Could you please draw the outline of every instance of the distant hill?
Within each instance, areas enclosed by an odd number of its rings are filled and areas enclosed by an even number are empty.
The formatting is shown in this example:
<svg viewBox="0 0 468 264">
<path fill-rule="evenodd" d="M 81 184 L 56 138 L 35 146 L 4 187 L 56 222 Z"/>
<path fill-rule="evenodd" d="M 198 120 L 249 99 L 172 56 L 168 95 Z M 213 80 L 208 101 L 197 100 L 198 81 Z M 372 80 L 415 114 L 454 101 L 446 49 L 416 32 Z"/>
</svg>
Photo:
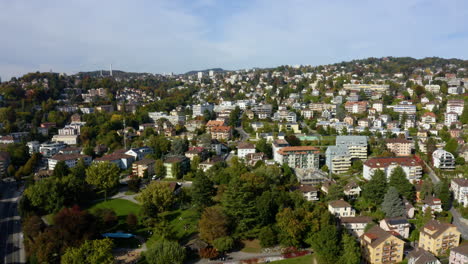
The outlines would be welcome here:
<svg viewBox="0 0 468 264">
<path fill-rule="evenodd" d="M 213 69 L 199 70 L 198 71 L 194 70 L 184 73 L 187 75 L 191 75 L 196 74 L 199 72 L 208 73 L 209 71 L 213 71 L 217 73 L 221 72 L 225 72 L 228 71 L 221 68 L 211 68 Z"/>
</svg>

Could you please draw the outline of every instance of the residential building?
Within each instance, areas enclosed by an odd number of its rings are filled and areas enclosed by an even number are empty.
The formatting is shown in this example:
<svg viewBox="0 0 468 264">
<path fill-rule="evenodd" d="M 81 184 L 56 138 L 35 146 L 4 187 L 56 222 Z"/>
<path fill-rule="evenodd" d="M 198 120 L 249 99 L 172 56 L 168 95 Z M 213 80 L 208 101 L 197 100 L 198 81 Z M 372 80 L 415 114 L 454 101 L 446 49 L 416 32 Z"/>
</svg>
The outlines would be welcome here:
<svg viewBox="0 0 468 264">
<path fill-rule="evenodd" d="M 166 170 L 166 178 L 176 178 L 177 175 L 173 175 L 173 168 L 175 164 L 179 164 L 181 172 L 183 173 L 188 169 L 189 165 L 189 160 L 187 157 L 183 156 L 173 156 L 171 157 L 167 157 L 163 162 L 164 165 Z"/>
<path fill-rule="evenodd" d="M 408 264 L 441 264 L 441 263 L 434 255 L 427 251 L 423 249 L 418 247 L 409 253 L 407 257 L 408 261 Z"/>
<path fill-rule="evenodd" d="M 348 101 L 345 103 L 345 107 L 346 111 L 355 114 L 357 114 L 366 112 L 367 108 L 367 101 L 355 101 L 357 102 L 352 101 Z"/>
<path fill-rule="evenodd" d="M 298 168 L 294 170 L 298 181 L 302 184 L 311 185 L 319 185 L 326 181 L 328 178 L 328 176 L 324 171 L 313 168 L 305 169 Z"/>
<path fill-rule="evenodd" d="M 132 156 L 134 159 L 135 160 L 140 160 L 144 158 L 146 156 L 153 153 L 153 150 L 149 147 L 141 147 L 139 148 L 133 148 L 125 152 L 125 154 Z"/>
<path fill-rule="evenodd" d="M 192 115 L 193 117 L 202 116 L 204 115 L 205 111 L 207 111 L 211 113 L 214 109 L 214 105 L 213 104 L 205 103 L 203 104 L 193 105 L 192 108 Z"/>
<path fill-rule="evenodd" d="M 320 153 L 318 148 L 313 147 L 309 146 L 291 146 L 289 147 L 284 147 L 278 150 L 279 158 L 280 164 L 288 164 L 289 167 L 294 169 L 299 168 L 314 168 L 319 169 L 319 157 Z"/>
<path fill-rule="evenodd" d="M 450 127 L 452 123 L 454 123 L 458 121 L 458 117 L 459 115 L 455 112 L 447 112 L 446 114 L 445 112 L 445 117 L 444 124 L 448 127 Z"/>
<path fill-rule="evenodd" d="M 328 203 L 328 209 L 330 213 L 339 218 L 344 217 L 354 217 L 355 215 L 355 211 L 351 206 L 350 204 L 343 200 L 336 200 Z"/>
<path fill-rule="evenodd" d="M 389 89 L 390 86 L 386 84 L 343 84 L 343 88 L 346 90 L 352 90 L 350 91 L 356 90 L 373 91 L 381 93 L 386 93 Z"/>
<path fill-rule="evenodd" d="M 186 153 L 185 151 L 185 156 L 191 160 L 192 160 L 196 157 L 198 157 L 201 159 L 199 160 L 204 160 L 208 154 L 204 147 L 189 147 L 189 149 Z"/>
<path fill-rule="evenodd" d="M 147 172 L 147 177 L 154 175 L 154 170 L 155 160 L 151 159 L 147 159 L 145 158 L 140 160 L 133 163 L 132 166 L 132 175 L 135 177 L 143 178 L 145 176 L 145 172 Z"/>
<path fill-rule="evenodd" d="M 346 229 L 354 236 L 358 238 L 359 237 L 363 235 L 365 229 L 368 224 L 372 223 L 372 218 L 368 216 L 357 216 L 353 217 L 341 217 L 340 220 L 341 225 Z"/>
<path fill-rule="evenodd" d="M 292 122 L 296 122 L 297 120 L 297 116 L 295 112 L 284 110 L 280 110 L 274 114 L 273 119 L 275 121 L 281 121 Z"/>
<path fill-rule="evenodd" d="M 452 179 L 450 185 L 450 190 L 452 191 L 454 199 L 455 200 L 460 204 L 467 208 L 468 204 L 468 179 L 456 178 L 457 179 Z"/>
<path fill-rule="evenodd" d="M 80 159 L 82 159 L 86 165 L 92 164 L 91 163 L 92 159 L 91 157 L 87 155 L 77 154 L 57 154 L 48 159 L 48 169 L 53 171 L 57 163 L 63 161 L 67 166 L 67 167 L 71 168 L 75 167 Z"/>
<path fill-rule="evenodd" d="M 351 159 L 357 159 L 366 160 L 367 158 L 367 137 L 365 136 L 337 136 L 336 139 L 336 146 L 346 146 L 349 152 Z"/>
<path fill-rule="evenodd" d="M 464 245 L 459 246 L 451 249 L 450 254 L 449 260 L 449 264 L 464 264 L 468 263 L 468 244 L 464 244 Z"/>
<path fill-rule="evenodd" d="M 0 151 L 0 177 L 2 177 L 6 175 L 8 166 L 10 165 L 10 156 L 8 152 Z"/>
<path fill-rule="evenodd" d="M 31 142 L 27 142 L 27 145 L 29 149 L 29 152 L 32 156 L 32 154 L 40 152 L 39 151 L 40 145 L 39 141 L 29 141 Z"/>
<path fill-rule="evenodd" d="M 239 158 L 245 159 L 248 154 L 251 154 L 256 152 L 256 149 L 254 144 L 247 142 L 240 142 L 237 147 L 237 154 Z"/>
<path fill-rule="evenodd" d="M 450 224 L 437 221 L 438 220 L 431 220 L 420 230 L 419 247 L 420 247 L 434 254 L 435 255 L 439 255 L 447 253 L 447 251 L 458 246 L 460 239 L 460 233 L 455 225 Z"/>
<path fill-rule="evenodd" d="M 95 159 L 94 162 L 108 162 L 116 164 L 119 168 L 125 170 L 131 167 L 131 166 L 135 159 L 134 156 L 133 156 L 126 154 L 122 151 L 117 151 L 111 154 L 107 155 L 106 155 L 100 158 Z"/>
<path fill-rule="evenodd" d="M 394 106 L 393 107 L 394 112 L 401 113 L 405 113 L 409 115 L 413 115 L 416 114 L 416 105 L 414 105 L 409 102 L 405 102 Z"/>
<path fill-rule="evenodd" d="M 259 161 L 264 161 L 268 159 L 264 152 L 260 152 L 258 153 L 251 153 L 246 155 L 245 158 L 247 162 L 247 164 L 251 166 L 255 166 L 255 164 Z"/>
<path fill-rule="evenodd" d="M 421 117 L 421 122 L 425 124 L 434 125 L 436 124 L 436 115 L 432 112 L 426 112 L 428 113 L 424 113 Z"/>
<path fill-rule="evenodd" d="M 443 211 L 442 207 L 442 203 L 440 199 L 432 196 L 428 196 L 421 202 L 423 202 L 422 211 L 425 212 L 427 208 L 430 208 L 433 215 L 435 212 L 439 213 Z"/>
<path fill-rule="evenodd" d="M 232 135 L 232 127 L 230 126 L 215 126 L 217 127 L 212 127 L 210 130 L 210 132 L 212 139 L 223 140 L 227 140 L 231 139 Z"/>
<path fill-rule="evenodd" d="M 434 167 L 441 169 L 454 169 L 455 167 L 455 158 L 453 154 L 442 149 L 437 149 L 439 150 L 434 151 L 432 155 L 433 163 Z"/>
<path fill-rule="evenodd" d="M 386 231 L 389 231 L 397 233 L 402 237 L 406 239 L 409 238 L 410 230 L 410 224 L 406 218 L 402 217 L 396 217 L 394 218 L 387 218 L 383 219 L 380 221 L 379 226 Z"/>
<path fill-rule="evenodd" d="M 413 147 L 413 143 L 412 141 L 400 138 L 389 138 L 391 139 L 386 139 L 386 144 L 387 148 L 397 156 L 410 156 Z"/>
<path fill-rule="evenodd" d="M 360 194 L 362 190 L 360 186 L 354 181 L 352 181 L 348 183 L 343 187 L 343 191 L 346 196 L 351 197 L 356 197 L 360 196 Z"/>
<path fill-rule="evenodd" d="M 345 146 L 329 146 L 326 151 L 325 156 L 326 154 L 326 164 L 328 168 L 329 171 L 335 174 L 338 174 L 347 172 L 351 166 L 351 158 L 347 147 Z"/>
<path fill-rule="evenodd" d="M 61 142 L 68 145 L 74 145 L 78 144 L 78 135 L 54 135 L 52 138 L 52 142 Z"/>
<path fill-rule="evenodd" d="M 404 246 L 405 242 L 397 237 L 386 231 L 378 226 L 374 226 L 366 232 L 360 237 L 360 243 L 362 251 L 362 256 L 366 264 L 367 263 L 373 264 L 388 263 L 397 263 L 402 261 L 404 256 Z"/>
<path fill-rule="evenodd" d="M 435 94 L 438 94 L 440 91 L 440 85 L 428 84 L 429 85 L 425 85 L 425 90 Z"/>
<path fill-rule="evenodd" d="M 66 147 L 66 146 L 64 143 L 60 142 L 57 142 L 53 143 L 47 143 L 41 144 L 39 148 L 39 152 L 46 158 L 51 157 L 56 154 L 59 153 L 60 150 Z"/>
<path fill-rule="evenodd" d="M 302 194 L 307 201 L 318 201 L 319 199 L 318 189 L 312 185 L 307 185 L 301 184 L 298 188 L 298 189 Z"/>
<path fill-rule="evenodd" d="M 391 173 L 396 167 L 400 166 L 403 170 L 410 181 L 413 182 L 421 178 L 423 173 L 423 169 L 421 165 L 415 158 L 409 157 L 386 157 L 382 158 L 372 158 L 364 162 L 363 171 L 363 176 L 365 179 L 370 180 L 376 170 L 382 170 L 389 179 Z"/>
<path fill-rule="evenodd" d="M 448 100 L 447 103 L 446 111 L 447 113 L 452 112 L 456 113 L 458 115 L 462 115 L 464 107 L 464 100 L 462 99 L 451 99 L 453 100 Z"/>
</svg>

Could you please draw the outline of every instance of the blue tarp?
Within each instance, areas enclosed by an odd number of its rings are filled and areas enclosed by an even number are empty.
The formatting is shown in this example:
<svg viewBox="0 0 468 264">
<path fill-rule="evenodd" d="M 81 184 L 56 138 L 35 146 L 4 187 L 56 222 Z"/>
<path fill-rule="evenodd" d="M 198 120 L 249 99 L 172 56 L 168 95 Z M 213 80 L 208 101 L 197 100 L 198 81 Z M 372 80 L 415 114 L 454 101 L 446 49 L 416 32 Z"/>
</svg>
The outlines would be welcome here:
<svg viewBox="0 0 468 264">
<path fill-rule="evenodd" d="M 103 237 L 112 238 L 129 238 L 134 237 L 134 235 L 129 233 L 126 233 L 119 232 L 115 233 L 106 233 L 102 234 Z"/>
</svg>

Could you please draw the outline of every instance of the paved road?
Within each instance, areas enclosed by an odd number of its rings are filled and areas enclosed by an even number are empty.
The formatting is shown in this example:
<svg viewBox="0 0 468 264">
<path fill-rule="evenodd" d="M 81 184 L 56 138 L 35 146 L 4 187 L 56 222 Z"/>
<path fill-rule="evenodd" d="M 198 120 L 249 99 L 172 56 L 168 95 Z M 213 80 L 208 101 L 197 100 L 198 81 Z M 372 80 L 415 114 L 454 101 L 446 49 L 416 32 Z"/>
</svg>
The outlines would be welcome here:
<svg viewBox="0 0 468 264">
<path fill-rule="evenodd" d="M 453 216 L 453 223 L 458 229 L 461 233 L 463 239 L 468 239 L 468 225 L 467 223 L 468 221 L 461 216 L 456 209 L 452 207 L 450 210 Z M 440 180 L 436 174 L 434 172 L 431 167 L 430 168 L 426 162 L 425 163 L 426 167 L 427 166 L 430 178 L 434 184 L 435 184 L 441 181 Z"/>
<path fill-rule="evenodd" d="M 18 212 L 18 203 L 22 190 L 18 190 L 15 182 L 6 182 L 0 181 L 0 195 L 1 193 L 0 203 L 0 263 L 13 264 L 26 263 L 23 242 L 23 235 L 21 231 L 21 227 L 20 218 Z"/>
<path fill-rule="evenodd" d="M 250 138 L 249 133 L 248 135 L 242 127 L 236 127 L 235 130 L 237 130 L 239 133 L 241 137 L 241 141 L 246 141 Z"/>
</svg>

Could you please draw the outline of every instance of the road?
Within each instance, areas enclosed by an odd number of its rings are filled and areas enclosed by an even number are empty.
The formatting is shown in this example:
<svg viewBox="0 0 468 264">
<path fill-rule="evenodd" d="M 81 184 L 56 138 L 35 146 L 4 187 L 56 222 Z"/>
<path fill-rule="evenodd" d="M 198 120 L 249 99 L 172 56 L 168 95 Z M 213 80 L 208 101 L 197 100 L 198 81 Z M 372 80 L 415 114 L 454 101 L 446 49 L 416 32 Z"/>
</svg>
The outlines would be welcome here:
<svg viewBox="0 0 468 264">
<path fill-rule="evenodd" d="M 458 229 L 461 233 L 463 239 L 468 239 L 468 227 L 467 220 L 463 218 L 460 214 L 456 209 L 452 207 L 450 210 L 453 216 L 453 223 Z M 424 162 L 427 168 L 428 168 L 429 176 L 434 184 L 435 184 L 441 181 L 438 177 L 434 172 L 430 166 L 425 162 Z"/>
<path fill-rule="evenodd" d="M 0 241 L 0 262 L 7 264 L 13 264 L 26 263 L 23 241 L 23 235 L 21 231 L 21 227 L 20 218 L 18 212 L 18 203 L 21 196 L 22 190 L 18 190 L 15 182 L 6 182 L 0 181 L 0 194 L 2 195 L 0 199 Z"/>
<path fill-rule="evenodd" d="M 238 131 L 240 136 L 241 136 L 241 140 L 239 141 L 247 141 L 250 137 L 248 133 L 246 133 L 244 129 L 240 126 L 241 127 L 237 127 L 234 129 Z"/>
</svg>

